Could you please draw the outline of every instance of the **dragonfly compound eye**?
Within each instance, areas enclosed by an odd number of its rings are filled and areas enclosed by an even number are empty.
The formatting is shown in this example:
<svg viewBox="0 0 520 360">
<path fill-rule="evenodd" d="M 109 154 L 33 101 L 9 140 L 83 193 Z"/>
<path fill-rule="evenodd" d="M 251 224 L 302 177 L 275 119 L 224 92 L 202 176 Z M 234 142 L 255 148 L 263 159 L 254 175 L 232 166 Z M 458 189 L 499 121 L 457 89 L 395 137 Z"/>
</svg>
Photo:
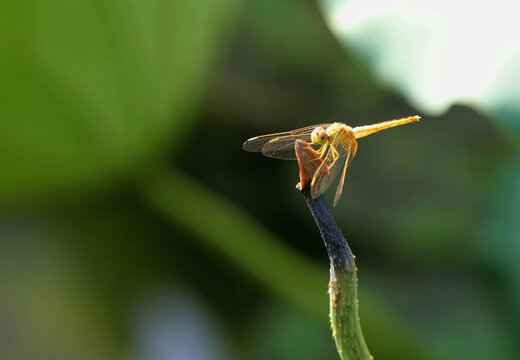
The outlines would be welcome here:
<svg viewBox="0 0 520 360">
<path fill-rule="evenodd" d="M 316 127 L 311 134 L 311 140 L 313 144 L 317 144 L 322 145 L 326 142 L 328 138 L 327 133 L 323 127 Z"/>
</svg>

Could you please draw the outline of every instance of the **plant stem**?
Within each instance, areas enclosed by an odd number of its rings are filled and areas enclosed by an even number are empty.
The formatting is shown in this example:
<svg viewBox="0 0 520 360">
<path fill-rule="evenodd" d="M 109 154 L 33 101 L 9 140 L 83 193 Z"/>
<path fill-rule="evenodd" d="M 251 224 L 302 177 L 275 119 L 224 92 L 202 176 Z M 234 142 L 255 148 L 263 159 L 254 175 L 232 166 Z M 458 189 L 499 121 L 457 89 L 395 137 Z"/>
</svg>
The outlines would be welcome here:
<svg viewBox="0 0 520 360">
<path fill-rule="evenodd" d="M 305 186 L 302 192 L 322 236 L 330 261 L 330 280 L 329 285 L 330 307 L 330 317 L 333 335 L 341 360 L 368 360 L 373 359 L 365 342 L 362 332 L 358 311 L 357 284 L 357 269 L 355 263 L 355 257 L 331 215 L 322 195 L 315 200 L 310 196 L 309 186 Z"/>
<path fill-rule="evenodd" d="M 357 269 L 355 263 L 355 258 L 340 230 L 333 219 L 322 195 L 315 199 L 311 195 L 311 184 L 318 168 L 325 166 L 320 155 L 309 144 L 302 140 L 295 140 L 295 151 L 300 169 L 300 183 L 296 186 L 302 192 L 321 234 L 331 263 L 330 270 L 329 295 L 330 301 L 330 318 L 333 335 L 341 360 L 369 360 L 373 359 L 367 347 L 362 333 L 358 311 L 357 284 Z"/>
</svg>

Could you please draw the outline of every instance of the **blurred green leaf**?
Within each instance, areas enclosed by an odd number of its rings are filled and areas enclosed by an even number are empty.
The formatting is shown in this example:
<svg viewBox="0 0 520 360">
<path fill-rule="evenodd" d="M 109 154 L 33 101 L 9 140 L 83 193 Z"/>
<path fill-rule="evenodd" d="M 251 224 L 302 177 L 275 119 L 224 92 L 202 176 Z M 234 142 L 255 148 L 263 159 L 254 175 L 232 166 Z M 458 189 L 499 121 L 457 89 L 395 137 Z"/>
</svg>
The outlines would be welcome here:
<svg viewBox="0 0 520 360">
<path fill-rule="evenodd" d="M 494 2 L 473 2 L 470 7 L 463 1 L 440 1 L 427 3 L 410 0 L 394 1 L 391 5 L 381 0 L 320 0 L 321 7 L 331 30 L 343 44 L 356 51 L 365 58 L 380 81 L 390 85 L 401 93 L 423 114 L 442 114 L 455 104 L 465 104 L 485 114 L 497 114 L 504 110 L 514 115 L 514 121 L 508 117 L 496 117 L 495 121 L 502 121 L 519 141 L 520 108 L 518 104 L 520 60 L 520 43 L 516 34 L 520 29 L 516 14 L 505 0 Z M 487 19 L 487 26 L 482 27 L 482 17 Z"/>
<path fill-rule="evenodd" d="M 198 98 L 207 78 L 208 71 L 226 34 L 238 0 L 156 0 L 110 1 L 80 0 L 72 1 L 58 0 L 46 1 L 4 1 L 0 6 L 0 80 L 0 169 L 0 202 L 10 202 L 53 195 L 59 192 L 89 189 L 104 184 L 144 163 L 161 152 L 170 142 L 176 147 L 185 140 L 189 122 L 189 112 Z"/>
</svg>

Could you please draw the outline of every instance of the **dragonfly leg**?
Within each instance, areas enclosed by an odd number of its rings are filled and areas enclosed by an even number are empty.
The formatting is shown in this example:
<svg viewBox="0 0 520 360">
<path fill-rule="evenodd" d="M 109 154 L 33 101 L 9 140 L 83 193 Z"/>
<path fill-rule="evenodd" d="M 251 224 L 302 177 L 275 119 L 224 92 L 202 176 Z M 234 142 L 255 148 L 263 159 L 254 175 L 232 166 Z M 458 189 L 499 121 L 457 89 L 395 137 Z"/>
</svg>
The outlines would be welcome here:
<svg viewBox="0 0 520 360">
<path fill-rule="evenodd" d="M 326 144 L 323 144 L 318 151 L 318 152 L 320 156 L 320 158 L 323 157 L 324 154 L 328 146 L 327 142 Z"/>
<path fill-rule="evenodd" d="M 331 147 L 333 159 L 333 163 L 338 159 L 339 155 L 339 153 L 334 146 Z"/>
</svg>

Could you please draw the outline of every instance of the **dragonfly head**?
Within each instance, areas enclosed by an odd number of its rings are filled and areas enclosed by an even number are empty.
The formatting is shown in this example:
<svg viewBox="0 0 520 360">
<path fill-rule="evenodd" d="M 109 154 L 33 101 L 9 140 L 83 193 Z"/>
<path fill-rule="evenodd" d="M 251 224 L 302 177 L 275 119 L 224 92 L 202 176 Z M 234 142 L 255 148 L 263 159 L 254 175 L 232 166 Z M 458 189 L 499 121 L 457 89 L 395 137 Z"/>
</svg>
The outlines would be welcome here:
<svg viewBox="0 0 520 360">
<path fill-rule="evenodd" d="M 322 145 L 326 143 L 328 139 L 327 133 L 323 127 L 320 126 L 315 128 L 311 134 L 311 140 L 312 144 Z"/>
</svg>

